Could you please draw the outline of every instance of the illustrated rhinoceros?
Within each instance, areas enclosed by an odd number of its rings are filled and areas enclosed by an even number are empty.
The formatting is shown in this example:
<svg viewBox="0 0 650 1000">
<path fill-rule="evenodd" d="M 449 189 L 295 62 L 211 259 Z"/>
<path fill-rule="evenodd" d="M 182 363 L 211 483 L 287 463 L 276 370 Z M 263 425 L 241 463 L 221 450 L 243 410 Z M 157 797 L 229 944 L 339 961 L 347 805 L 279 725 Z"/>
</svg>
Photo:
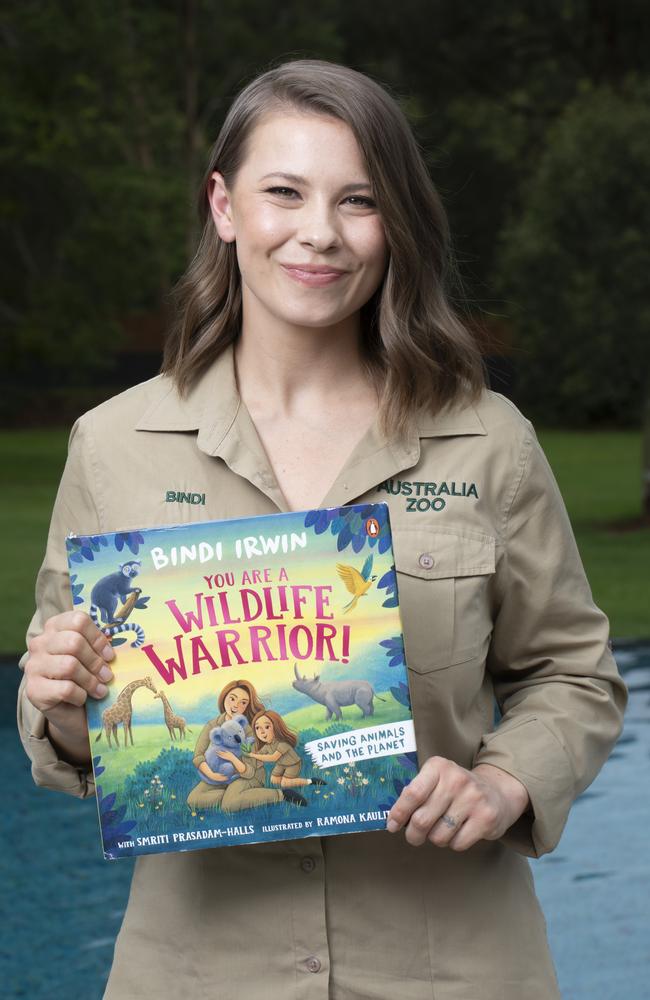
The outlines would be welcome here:
<svg viewBox="0 0 650 1000">
<path fill-rule="evenodd" d="M 300 675 L 297 669 L 297 664 L 293 664 L 296 678 L 293 683 L 293 688 L 326 707 L 327 712 L 326 719 L 330 720 L 333 716 L 340 721 L 342 717 L 341 707 L 356 705 L 362 710 L 362 717 L 374 716 L 374 709 L 373 698 L 377 697 L 371 684 L 366 680 L 357 680 L 351 679 L 336 681 L 320 681 L 320 675 L 315 674 L 313 678 L 308 678 Z"/>
</svg>

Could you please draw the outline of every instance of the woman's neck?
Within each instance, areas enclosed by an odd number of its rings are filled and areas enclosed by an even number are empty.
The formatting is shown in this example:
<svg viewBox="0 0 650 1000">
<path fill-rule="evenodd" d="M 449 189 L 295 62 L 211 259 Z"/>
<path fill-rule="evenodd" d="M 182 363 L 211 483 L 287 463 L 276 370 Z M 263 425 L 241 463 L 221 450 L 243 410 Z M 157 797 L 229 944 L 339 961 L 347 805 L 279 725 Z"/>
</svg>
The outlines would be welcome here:
<svg viewBox="0 0 650 1000">
<path fill-rule="evenodd" d="M 239 390 L 244 402 L 253 415 L 260 411 L 285 419 L 300 414 L 304 407 L 312 408 L 326 402 L 328 407 L 338 402 L 342 405 L 352 397 L 358 402 L 360 393 L 374 399 L 376 393 L 363 361 L 360 331 L 349 323 L 326 329 L 319 328 L 276 326 L 271 323 L 255 329 L 245 323 L 235 346 L 235 365 Z"/>
</svg>

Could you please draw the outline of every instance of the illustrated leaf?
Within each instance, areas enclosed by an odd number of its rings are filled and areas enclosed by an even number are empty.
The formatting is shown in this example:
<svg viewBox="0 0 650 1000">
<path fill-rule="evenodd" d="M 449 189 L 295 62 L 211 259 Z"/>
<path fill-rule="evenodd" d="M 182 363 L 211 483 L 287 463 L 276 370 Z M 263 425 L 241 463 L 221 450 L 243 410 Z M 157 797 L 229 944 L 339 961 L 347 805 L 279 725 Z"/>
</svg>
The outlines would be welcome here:
<svg viewBox="0 0 650 1000">
<path fill-rule="evenodd" d="M 380 535 L 378 543 L 378 549 L 381 555 L 388 550 L 390 546 L 391 542 L 391 536 L 389 532 L 387 532 L 386 535 Z"/>
<path fill-rule="evenodd" d="M 377 587 L 380 589 L 384 589 L 395 585 L 395 575 L 392 568 L 383 574 L 379 581 L 378 580 Z"/>
<path fill-rule="evenodd" d="M 411 752 L 397 756 L 397 762 L 409 769 L 417 772 L 418 767 L 417 756 L 414 752 Z"/>
<path fill-rule="evenodd" d="M 355 553 L 359 553 L 364 546 L 366 539 L 366 535 L 355 535 L 352 540 L 352 548 Z"/>
<path fill-rule="evenodd" d="M 409 691 L 408 686 L 402 682 L 397 686 L 391 686 L 390 691 L 396 701 L 410 708 L 411 706 Z"/>
<path fill-rule="evenodd" d="M 102 800 L 102 813 L 106 810 L 110 810 L 115 802 L 116 797 L 116 793 L 114 792 L 109 794 L 106 798 Z"/>
<path fill-rule="evenodd" d="M 321 511 L 315 525 L 315 533 L 320 534 L 326 531 L 329 523 L 329 520 L 327 511 Z"/>
<path fill-rule="evenodd" d="M 342 529 L 338 536 L 337 543 L 337 548 L 339 552 L 345 549 L 350 542 L 352 537 L 352 534 L 347 524 L 345 524 Z"/>
</svg>

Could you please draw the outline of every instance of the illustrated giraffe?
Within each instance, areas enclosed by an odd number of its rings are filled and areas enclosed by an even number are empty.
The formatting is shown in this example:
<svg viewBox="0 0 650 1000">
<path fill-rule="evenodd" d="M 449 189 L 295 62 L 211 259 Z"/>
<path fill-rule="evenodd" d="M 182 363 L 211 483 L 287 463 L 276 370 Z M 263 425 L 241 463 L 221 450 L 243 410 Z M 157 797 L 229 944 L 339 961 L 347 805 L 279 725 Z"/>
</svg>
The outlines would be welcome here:
<svg viewBox="0 0 650 1000">
<path fill-rule="evenodd" d="M 133 745 L 133 739 L 131 726 L 132 714 L 132 705 L 131 701 L 134 691 L 141 687 L 148 687 L 156 696 L 156 689 L 150 677 L 135 680 L 124 687 L 117 697 L 116 702 L 102 713 L 102 725 L 107 737 L 109 748 L 111 744 L 111 732 L 115 740 L 116 747 L 119 747 L 118 734 L 118 725 L 122 722 L 124 729 L 124 745 L 127 746 L 129 734 L 131 739 L 131 745 Z M 101 729 L 95 741 L 99 741 L 102 734 Z"/>
<path fill-rule="evenodd" d="M 187 724 L 185 718 L 175 714 L 171 706 L 167 697 L 162 691 L 154 695 L 154 698 L 158 698 L 162 701 L 164 709 L 165 722 L 170 734 L 172 740 L 176 740 L 175 733 L 175 729 L 179 729 L 179 738 L 184 739 Z"/>
</svg>

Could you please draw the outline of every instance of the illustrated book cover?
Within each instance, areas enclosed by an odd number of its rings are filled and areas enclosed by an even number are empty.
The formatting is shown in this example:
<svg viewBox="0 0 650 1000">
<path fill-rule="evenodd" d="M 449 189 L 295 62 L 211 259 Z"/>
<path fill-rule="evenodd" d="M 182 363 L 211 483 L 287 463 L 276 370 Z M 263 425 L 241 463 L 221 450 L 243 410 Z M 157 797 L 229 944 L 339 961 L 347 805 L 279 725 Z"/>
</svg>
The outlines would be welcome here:
<svg viewBox="0 0 650 1000">
<path fill-rule="evenodd" d="M 106 859 L 383 829 L 390 807 L 405 784 L 418 772 L 387 504 L 375 503 L 66 538 L 73 605 L 89 614 L 115 647 L 114 679 L 104 700 L 87 699 L 87 715 L 103 849 Z"/>
</svg>

